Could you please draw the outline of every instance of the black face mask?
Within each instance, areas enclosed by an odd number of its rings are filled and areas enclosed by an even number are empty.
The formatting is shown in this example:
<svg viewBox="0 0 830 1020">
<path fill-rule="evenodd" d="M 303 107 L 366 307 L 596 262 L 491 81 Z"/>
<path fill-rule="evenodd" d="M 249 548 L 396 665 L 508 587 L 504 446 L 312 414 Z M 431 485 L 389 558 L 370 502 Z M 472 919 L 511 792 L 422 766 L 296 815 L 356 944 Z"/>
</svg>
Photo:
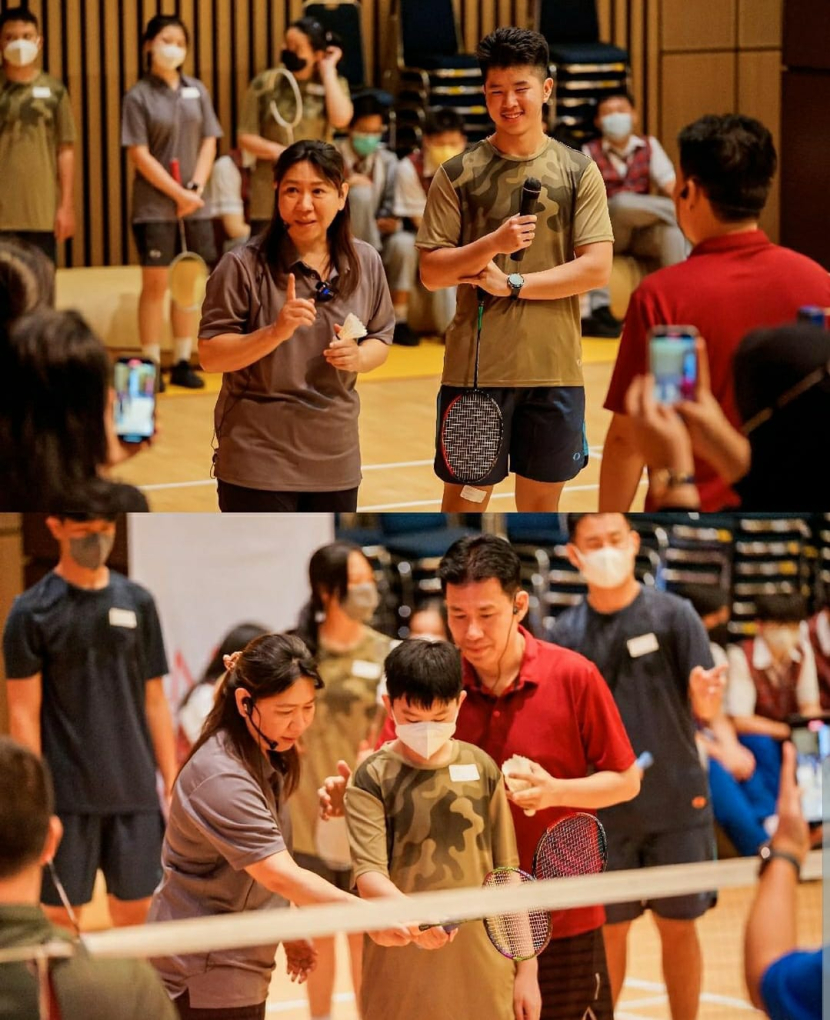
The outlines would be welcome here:
<svg viewBox="0 0 830 1020">
<path fill-rule="evenodd" d="M 732 636 L 727 624 L 718 624 L 707 631 L 709 642 L 719 645 L 723 647 L 728 644 Z"/>
<path fill-rule="evenodd" d="M 286 70 L 293 73 L 303 70 L 307 66 L 307 61 L 299 56 L 293 51 L 285 49 L 281 53 L 281 61 Z"/>
</svg>

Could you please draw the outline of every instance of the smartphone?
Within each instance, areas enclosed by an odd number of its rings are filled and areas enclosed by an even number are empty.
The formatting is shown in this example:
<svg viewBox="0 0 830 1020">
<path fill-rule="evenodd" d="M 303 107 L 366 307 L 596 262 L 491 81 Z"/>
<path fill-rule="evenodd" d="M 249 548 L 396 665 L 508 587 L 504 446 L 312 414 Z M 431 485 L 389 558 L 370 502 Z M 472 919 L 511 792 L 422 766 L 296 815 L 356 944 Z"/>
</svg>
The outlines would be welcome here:
<svg viewBox="0 0 830 1020">
<path fill-rule="evenodd" d="M 157 366 L 151 359 L 127 356 L 118 359 L 114 367 L 115 410 L 114 415 L 116 436 L 123 442 L 138 444 L 152 437 L 155 431 L 155 401 Z"/>
<path fill-rule="evenodd" d="M 812 823 L 822 822 L 824 815 L 822 793 L 822 773 L 823 765 L 830 752 L 830 725 L 823 719 L 805 719 L 792 726 L 791 739 L 796 749 L 797 759 L 796 773 L 798 786 L 801 792 L 803 813 L 807 822 Z"/>
<path fill-rule="evenodd" d="M 699 334 L 695 327 L 684 325 L 655 326 L 648 333 L 650 370 L 655 380 L 655 400 L 664 405 L 674 405 L 681 401 L 694 399 L 698 377 L 698 365 L 696 342 Z"/>
</svg>

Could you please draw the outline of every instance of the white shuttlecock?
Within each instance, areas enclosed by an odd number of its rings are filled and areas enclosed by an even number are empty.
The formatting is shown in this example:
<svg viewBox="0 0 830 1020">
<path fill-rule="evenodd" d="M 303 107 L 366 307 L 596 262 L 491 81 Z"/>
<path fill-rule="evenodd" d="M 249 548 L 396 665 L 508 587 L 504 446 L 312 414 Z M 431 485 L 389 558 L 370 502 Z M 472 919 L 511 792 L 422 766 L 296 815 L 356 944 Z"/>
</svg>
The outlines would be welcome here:
<svg viewBox="0 0 830 1020">
<path fill-rule="evenodd" d="M 528 780 L 513 778 L 514 773 L 530 771 L 532 764 L 531 760 L 523 756 L 514 754 L 513 756 L 505 761 L 502 766 L 502 772 L 504 776 L 506 785 L 511 792 L 517 792 L 531 788 L 533 784 Z M 526 809 L 525 814 L 530 817 L 536 814 L 535 809 Z"/>
<path fill-rule="evenodd" d="M 367 328 L 357 316 L 353 313 L 349 313 L 341 327 L 339 335 L 341 339 L 352 340 L 357 340 L 367 335 Z"/>
</svg>

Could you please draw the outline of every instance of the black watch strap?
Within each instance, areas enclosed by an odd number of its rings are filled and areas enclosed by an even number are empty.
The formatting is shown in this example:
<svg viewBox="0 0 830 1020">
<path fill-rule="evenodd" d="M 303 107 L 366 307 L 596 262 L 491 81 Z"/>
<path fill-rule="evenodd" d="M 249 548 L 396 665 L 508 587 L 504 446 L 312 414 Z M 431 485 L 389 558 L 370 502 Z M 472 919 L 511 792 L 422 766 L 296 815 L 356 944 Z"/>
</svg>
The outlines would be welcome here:
<svg viewBox="0 0 830 1020">
<path fill-rule="evenodd" d="M 779 850 L 767 845 L 760 848 L 759 854 L 761 861 L 759 875 L 763 875 L 764 872 L 773 860 L 777 859 L 784 860 L 793 866 L 796 872 L 796 877 L 800 880 L 801 868 L 801 863 L 796 856 L 785 851 Z"/>
</svg>

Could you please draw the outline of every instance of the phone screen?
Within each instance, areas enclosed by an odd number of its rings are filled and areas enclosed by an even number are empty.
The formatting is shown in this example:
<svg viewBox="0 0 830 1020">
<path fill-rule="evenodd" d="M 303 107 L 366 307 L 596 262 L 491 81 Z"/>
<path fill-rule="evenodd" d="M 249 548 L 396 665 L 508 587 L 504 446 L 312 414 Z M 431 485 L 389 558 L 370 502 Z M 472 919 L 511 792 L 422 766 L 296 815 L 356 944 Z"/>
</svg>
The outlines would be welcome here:
<svg viewBox="0 0 830 1020">
<path fill-rule="evenodd" d="M 797 781 L 802 797 L 802 806 L 805 818 L 810 823 L 822 822 L 823 818 L 822 785 L 822 766 L 830 751 L 830 725 L 820 720 L 811 720 L 802 726 L 792 727 L 792 741 L 797 751 Z"/>
<path fill-rule="evenodd" d="M 155 394 L 157 365 L 148 359 L 126 357 L 118 360 L 114 367 L 115 411 L 115 434 L 123 441 L 129 443 L 139 443 L 153 436 L 155 429 Z"/>
<path fill-rule="evenodd" d="M 661 404 L 672 405 L 684 400 L 690 400 L 694 398 L 697 383 L 698 371 L 695 333 L 685 331 L 679 326 L 674 332 L 671 327 L 663 327 L 660 333 L 652 333 L 649 340 L 650 356 L 650 371 L 655 379 L 655 399 Z"/>
</svg>

